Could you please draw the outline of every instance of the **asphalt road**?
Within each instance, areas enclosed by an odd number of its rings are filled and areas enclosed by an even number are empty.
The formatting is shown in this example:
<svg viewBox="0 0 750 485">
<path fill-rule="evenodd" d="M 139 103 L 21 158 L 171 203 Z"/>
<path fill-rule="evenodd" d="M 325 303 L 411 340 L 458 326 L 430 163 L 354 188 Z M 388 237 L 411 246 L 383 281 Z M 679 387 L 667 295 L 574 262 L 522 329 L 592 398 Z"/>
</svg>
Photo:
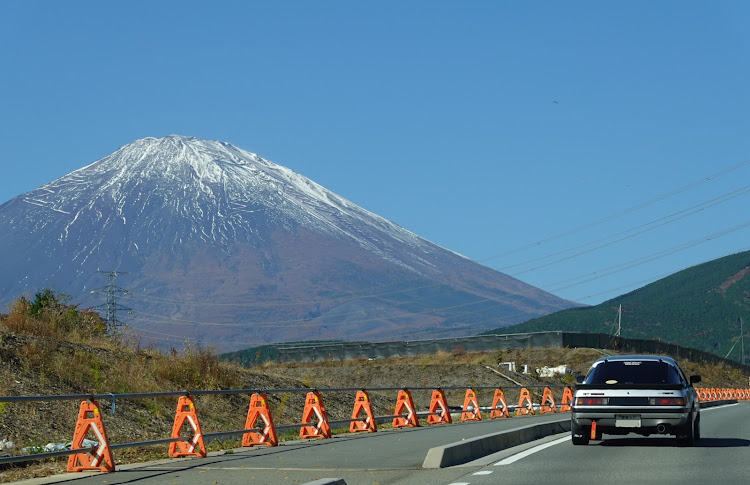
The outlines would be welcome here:
<svg viewBox="0 0 750 485">
<path fill-rule="evenodd" d="M 523 484 L 566 483 L 645 484 L 691 484 L 695 483 L 722 484 L 746 484 L 750 482 L 750 402 L 741 402 L 737 404 L 701 410 L 701 439 L 692 447 L 679 447 L 674 438 L 644 437 L 634 435 L 605 437 L 602 441 L 590 442 L 589 446 L 573 446 L 568 436 L 546 439 L 547 443 L 557 443 L 514 461 L 519 455 L 516 450 L 503 451 L 482 461 L 487 465 L 476 469 L 477 462 L 463 475 L 441 483 L 469 485 L 485 485 L 503 483 Z"/>
<path fill-rule="evenodd" d="M 75 480 L 75 485 L 126 484 L 170 485 L 227 484 L 300 484 L 323 478 L 343 478 L 348 485 L 381 485 L 392 484 L 415 485 L 439 484 L 484 485 L 499 483 L 656 483 L 747 483 L 750 475 L 750 402 L 702 410 L 702 439 L 692 448 L 676 446 L 675 439 L 637 436 L 613 437 L 584 446 L 572 446 L 568 432 L 509 449 L 461 466 L 439 469 L 421 469 L 422 464 L 429 448 L 539 422 L 558 420 L 568 415 L 556 414 L 396 430 L 385 430 L 372 434 L 340 435 L 328 440 L 286 442 L 275 448 L 236 449 L 231 453 L 213 455 L 203 459 L 178 459 L 135 465 L 120 465 L 115 473 L 103 474 L 96 472 L 79 473 L 25 482 L 39 484 Z M 540 444 L 547 447 L 537 451 Z"/>
</svg>

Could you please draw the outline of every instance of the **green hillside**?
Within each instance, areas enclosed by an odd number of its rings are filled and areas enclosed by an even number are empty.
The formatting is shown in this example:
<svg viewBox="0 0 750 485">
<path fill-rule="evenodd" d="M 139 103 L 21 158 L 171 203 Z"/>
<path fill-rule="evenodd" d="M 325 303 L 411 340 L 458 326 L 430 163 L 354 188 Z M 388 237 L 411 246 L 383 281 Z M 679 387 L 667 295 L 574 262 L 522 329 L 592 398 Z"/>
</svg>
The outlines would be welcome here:
<svg viewBox="0 0 750 485">
<path fill-rule="evenodd" d="M 562 311 L 513 326 L 500 328 L 482 333 L 489 334 L 502 334 L 557 330 L 587 332 L 612 333 L 616 332 L 618 307 L 622 304 L 622 338 L 657 339 L 714 353 L 723 357 L 732 349 L 728 358 L 739 361 L 741 344 L 737 342 L 740 335 L 740 325 L 738 319 L 742 318 L 745 334 L 750 328 L 750 250 L 689 268 L 639 289 L 595 306 Z M 746 353 L 750 355 L 750 339 Z"/>
<path fill-rule="evenodd" d="M 336 340 L 314 340 L 312 341 L 288 342 L 277 344 L 272 344 L 255 347 L 227 353 L 220 354 L 219 358 L 224 361 L 233 362 L 246 367 L 270 361 L 275 361 L 279 356 L 278 348 L 283 347 L 299 347 L 338 343 L 342 341 Z"/>
</svg>

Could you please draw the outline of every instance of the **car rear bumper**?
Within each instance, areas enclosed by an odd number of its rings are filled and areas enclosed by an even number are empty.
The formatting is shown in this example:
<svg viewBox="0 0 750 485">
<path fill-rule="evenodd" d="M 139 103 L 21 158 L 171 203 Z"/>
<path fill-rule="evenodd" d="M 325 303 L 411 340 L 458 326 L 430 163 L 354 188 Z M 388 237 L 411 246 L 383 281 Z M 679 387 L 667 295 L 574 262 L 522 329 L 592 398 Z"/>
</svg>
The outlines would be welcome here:
<svg viewBox="0 0 750 485">
<path fill-rule="evenodd" d="M 581 427 L 591 426 L 592 422 L 596 421 L 597 429 L 606 433 L 626 434 L 630 432 L 641 433 L 658 433 L 673 434 L 691 422 L 691 414 L 689 408 L 681 408 L 677 410 L 663 411 L 656 411 L 635 408 L 637 409 L 591 410 L 579 410 L 572 413 L 571 418 L 575 424 Z M 617 416 L 638 416 L 640 420 L 639 426 L 623 425 L 622 421 L 618 421 Z"/>
</svg>

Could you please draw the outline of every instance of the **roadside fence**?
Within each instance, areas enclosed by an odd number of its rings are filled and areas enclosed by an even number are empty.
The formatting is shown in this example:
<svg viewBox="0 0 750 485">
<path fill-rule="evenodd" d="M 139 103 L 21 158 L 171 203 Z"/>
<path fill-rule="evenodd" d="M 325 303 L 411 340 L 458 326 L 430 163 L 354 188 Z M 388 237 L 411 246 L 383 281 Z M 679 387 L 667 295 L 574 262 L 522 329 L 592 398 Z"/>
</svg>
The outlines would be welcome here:
<svg viewBox="0 0 750 485">
<path fill-rule="evenodd" d="M 625 351 L 632 353 L 664 354 L 699 362 L 725 365 L 750 374 L 750 366 L 707 352 L 662 341 L 616 337 L 608 334 L 554 331 L 514 334 L 490 334 L 465 337 L 403 341 L 375 342 L 345 342 L 291 346 L 278 345 L 278 362 L 306 362 L 332 360 L 367 359 L 379 359 L 393 357 L 409 357 L 434 354 L 438 352 L 470 352 L 536 348 L 592 348 Z"/>
</svg>

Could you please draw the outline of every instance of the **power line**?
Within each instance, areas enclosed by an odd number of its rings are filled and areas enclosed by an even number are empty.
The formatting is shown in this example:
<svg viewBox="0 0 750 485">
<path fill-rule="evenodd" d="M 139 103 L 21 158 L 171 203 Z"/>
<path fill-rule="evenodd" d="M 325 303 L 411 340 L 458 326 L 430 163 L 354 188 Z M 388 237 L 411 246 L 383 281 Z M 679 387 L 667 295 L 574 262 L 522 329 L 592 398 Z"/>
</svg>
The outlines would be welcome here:
<svg viewBox="0 0 750 485">
<path fill-rule="evenodd" d="M 144 293 L 129 291 L 128 294 L 141 297 L 143 300 L 162 303 L 171 303 L 189 306 L 235 307 L 257 308 L 264 307 L 271 307 L 275 308 L 282 307 L 313 305 L 320 304 L 321 302 L 338 303 L 343 303 L 354 300 L 389 296 L 419 290 L 433 288 L 443 285 L 448 285 L 448 283 L 434 283 L 430 284 L 398 290 L 376 293 L 352 294 L 335 297 L 304 301 L 294 302 L 287 302 L 281 301 L 273 302 L 237 303 L 221 303 L 208 301 L 188 300 L 160 297 L 155 296 Z M 398 285 L 404 284 L 404 282 L 398 282 L 382 287 L 383 289 Z M 405 282 L 408 283 L 415 281 L 423 281 L 424 279 L 415 278 L 414 280 Z"/>
<path fill-rule="evenodd" d="M 602 268 L 596 271 L 569 278 L 545 285 L 541 285 L 542 288 L 547 287 L 549 291 L 557 291 L 573 287 L 623 271 L 690 248 L 744 228 L 750 225 L 750 220 L 746 222 L 704 237 L 622 263 Z M 442 286 L 445 283 L 436 283 L 406 289 L 360 295 L 351 295 L 340 298 L 327 298 L 304 302 L 288 303 L 274 306 L 290 306 L 313 305 L 324 303 L 342 303 L 354 300 L 383 297 Z M 270 306 L 266 303 L 249 304 L 243 303 L 217 303 L 161 298 L 153 298 L 158 302 L 169 302 L 189 306 L 199 305 L 204 306 L 260 308 Z M 391 306 L 397 306 L 406 305 L 439 296 L 438 294 L 396 303 L 390 303 Z M 260 325 L 287 323 L 291 323 L 295 321 L 307 321 L 311 319 L 294 319 L 285 321 L 261 322 Z M 149 295 L 129 292 L 127 294 L 142 295 L 146 301 L 150 300 Z M 446 294 L 455 293 L 455 290 L 451 289 L 439 294 Z M 199 325 L 204 322 L 184 322 L 180 323 L 191 323 Z M 647 282 L 652 279 L 638 281 L 636 283 Z M 344 316 L 358 311 L 347 313 L 338 314 Z M 496 301 L 499 299 L 487 299 L 483 301 Z M 505 298 L 500 297 L 498 304 Z M 635 282 L 625 286 L 634 286 Z M 588 295 L 587 299 L 595 295 Z"/>
<path fill-rule="evenodd" d="M 750 184 L 721 195 L 690 207 L 653 220 L 603 238 L 560 251 L 508 266 L 498 268 L 499 271 L 503 271 L 546 259 L 607 241 L 609 242 L 553 262 L 511 275 L 514 276 L 520 274 L 586 254 L 645 233 L 655 229 L 698 213 L 702 211 L 750 192 Z"/>
<path fill-rule="evenodd" d="M 496 255 L 476 261 L 482 263 L 503 257 L 545 244 L 599 225 L 651 205 L 715 179 L 742 167 L 746 165 L 750 164 L 750 158 L 735 165 L 720 171 L 714 174 L 669 192 L 658 196 L 645 202 L 636 205 L 624 210 L 583 225 L 574 228 L 538 241 L 521 246 Z"/>
<path fill-rule="evenodd" d="M 594 277 L 571 284 L 557 288 L 556 291 L 573 287 L 585 283 L 629 269 L 693 247 L 718 238 L 750 226 L 750 221 L 745 222 L 712 234 L 706 237 L 701 238 L 685 243 L 633 260 L 609 268 L 615 268 L 608 272 L 602 273 Z"/>
<path fill-rule="evenodd" d="M 692 215 L 750 192 L 750 186 L 744 186 L 687 208 L 653 220 L 618 233 L 574 247 L 498 269 L 502 271 L 534 262 L 541 261 L 579 249 L 588 247 L 598 243 L 604 243 L 599 245 L 562 258 L 508 275 L 515 277 L 587 254 L 637 236 Z M 146 301 L 173 303 L 185 306 L 240 307 L 250 308 L 299 306 L 320 304 L 325 302 L 332 303 L 336 302 L 341 303 L 354 300 L 387 296 L 440 286 L 442 282 L 388 292 L 343 295 L 345 296 L 295 302 L 221 303 L 209 301 L 185 300 L 159 297 L 142 293 L 130 292 Z M 750 160 L 717 173 L 721 175 L 749 163 Z M 715 175 L 677 190 L 685 190 L 711 179 Z M 553 291 L 557 291 L 590 281 L 590 279 L 576 284 L 568 285 Z M 601 277 L 610 275 L 618 271 L 611 271 Z M 581 277 L 567 279 L 572 281 Z M 380 288 L 385 289 L 396 284 Z M 634 267 L 628 266 L 624 270 Z M 649 260 L 657 259 L 648 257 Z"/>
<path fill-rule="evenodd" d="M 333 302 L 343 302 L 360 299 L 380 297 L 439 286 L 446 283 L 434 284 L 388 292 L 343 296 L 345 297 L 318 299 L 313 301 L 276 303 L 269 302 L 261 303 L 223 303 L 190 301 L 162 298 L 144 294 L 138 294 L 145 300 L 154 300 L 164 302 L 170 302 L 185 305 L 196 305 L 245 307 L 276 306 L 295 306 L 319 304 L 324 301 Z M 579 247 L 585 247 L 611 238 L 630 233 L 638 229 L 647 228 L 635 234 L 628 235 L 599 247 L 591 249 L 563 259 L 566 260 L 627 239 L 688 216 L 748 192 L 748 187 L 744 187 L 703 203 L 622 232 L 610 237 L 591 242 Z M 631 208 L 552 237 L 526 247 L 536 246 L 575 233 L 621 216 L 652 204 L 704 183 L 748 164 L 750 160 L 741 163 L 723 170 L 711 176 L 667 193 Z M 683 245 L 642 258 L 635 265 L 633 261 L 605 269 L 606 273 L 595 272 L 590 274 L 569 279 L 574 281 L 594 274 L 592 278 L 565 286 L 560 289 L 567 288 L 610 275 L 616 272 L 625 270 L 637 265 L 660 258 L 699 243 L 694 242 Z M 523 273 L 534 270 L 563 260 L 558 260 L 523 272 Z M 261 325 L 273 325 L 288 321 L 278 321 L 276 322 L 262 322 Z M 562 252 L 558 252 L 546 257 L 547 258 L 577 249 L 573 248 Z M 336 315 L 329 315 L 328 318 L 350 314 L 355 314 L 360 312 L 352 312 Z M 168 317 L 160 317 L 156 315 L 150 315 L 157 318 L 178 322 Z M 408 304 L 425 298 L 420 298 L 409 302 L 402 302 L 397 305 Z M 183 322 L 179 323 L 204 324 L 205 322 Z M 361 321 L 370 321 L 375 319 L 367 319 Z M 496 257 L 492 257 L 482 261 L 486 261 Z M 538 258 L 534 261 L 546 258 Z M 430 309 L 434 311 L 441 309 Z M 481 302 L 469 303 L 474 304 Z"/>
<path fill-rule="evenodd" d="M 697 205 L 685 210 L 680 211 L 640 226 L 594 242 L 579 246 L 583 247 L 618 236 L 623 235 L 623 236 L 589 249 L 543 264 L 515 273 L 510 276 L 517 276 L 583 255 L 612 245 L 645 233 L 655 229 L 697 213 L 714 206 L 750 192 L 750 185 L 705 202 Z M 628 233 L 638 229 L 642 229 L 632 234 Z M 662 222 L 657 225 L 652 225 L 657 222 Z M 573 248 L 564 252 L 577 249 Z M 522 263 L 514 266 L 522 265 L 526 263 Z M 539 259 L 547 259 L 545 258 L 536 258 Z"/>
<path fill-rule="evenodd" d="M 416 313 L 405 313 L 401 315 L 392 315 L 385 317 L 373 317 L 357 320 L 348 320 L 341 322 L 328 322 L 323 320 L 339 317 L 352 315 L 384 309 L 385 307 L 380 306 L 355 311 L 325 315 L 314 318 L 307 317 L 281 320 L 244 323 L 233 323 L 198 321 L 178 319 L 172 317 L 154 314 L 142 311 L 136 311 L 136 319 L 156 323 L 180 325 L 227 327 L 245 327 L 250 323 L 254 328 L 287 327 L 289 323 L 296 323 L 301 327 L 311 326 L 348 325 L 388 319 L 414 316 Z M 500 305 L 504 303 L 501 297 L 497 299 L 481 298 L 475 301 L 423 310 L 418 314 L 432 314 L 436 312 L 449 310 L 487 303 L 494 305 Z M 441 294 L 429 295 L 420 299 L 403 302 L 394 302 L 387 305 L 392 308 L 412 304 L 422 300 L 437 298 L 444 294 L 455 293 L 452 288 Z M 450 316 L 452 318 L 486 312 L 489 308 L 472 312 L 465 312 Z M 506 315 L 505 318 L 523 314 L 527 312 L 518 312 L 514 314 Z M 140 314 L 151 318 L 143 319 Z"/>
<path fill-rule="evenodd" d="M 554 283 L 559 284 L 592 276 L 587 279 L 559 287 L 558 289 L 566 289 L 616 273 L 692 247 L 749 226 L 750 220 L 746 222 L 702 238 L 685 243 L 623 263 L 604 268 L 604 273 L 594 272 Z M 348 320 L 344 322 L 327 322 L 323 319 L 347 316 L 360 313 L 382 309 L 384 307 L 375 307 L 366 309 L 323 316 L 316 318 L 298 318 L 282 320 L 257 322 L 252 325 L 259 327 L 284 327 L 290 323 L 298 323 L 301 327 L 365 323 L 382 320 L 386 317 L 373 317 L 357 320 Z M 165 324 L 205 326 L 240 327 L 247 324 L 193 321 L 177 319 L 170 317 L 139 311 L 136 313 L 150 318 L 135 317 L 139 320 Z M 431 313 L 484 303 L 491 303 L 495 305 L 501 305 L 506 298 L 500 297 L 496 299 L 482 298 L 476 301 L 426 310 L 420 313 Z M 388 303 L 391 308 L 415 303 L 419 301 L 440 297 L 442 295 L 454 293 L 453 288 L 446 291 L 402 302 Z M 440 286 L 443 284 L 434 284 L 405 290 L 347 298 L 346 301 L 364 298 L 371 298 L 420 289 Z M 466 312 L 452 317 L 465 316 L 490 311 L 486 308 L 475 312 Z M 398 318 L 397 314 L 387 318 Z M 410 316 L 413 314 L 406 314 L 401 316 Z"/>
</svg>

